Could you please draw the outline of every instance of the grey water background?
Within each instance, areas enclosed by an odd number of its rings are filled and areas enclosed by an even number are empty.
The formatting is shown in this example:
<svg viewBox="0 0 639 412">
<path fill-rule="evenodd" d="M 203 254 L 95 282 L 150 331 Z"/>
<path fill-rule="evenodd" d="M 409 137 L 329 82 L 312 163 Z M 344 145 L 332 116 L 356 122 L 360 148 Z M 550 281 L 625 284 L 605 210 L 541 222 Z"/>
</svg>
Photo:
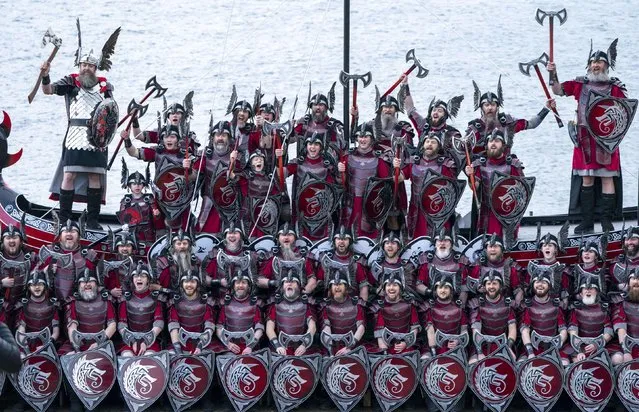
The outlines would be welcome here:
<svg viewBox="0 0 639 412">
<path fill-rule="evenodd" d="M 296 93 L 300 97 L 296 117 L 303 115 L 310 79 L 314 92 L 326 93 L 342 68 L 343 16 L 341 0 L 274 0 L 158 2 L 160 1 L 34 1 L 2 2 L 3 19 L 0 35 L 0 107 L 9 113 L 14 125 L 9 141 L 9 152 L 25 149 L 21 162 L 4 171 L 5 181 L 33 201 L 51 206 L 48 189 L 60 155 L 66 123 L 63 97 L 38 95 L 30 106 L 26 98 L 52 46 L 40 47 L 41 37 L 49 26 L 64 42 L 52 65 L 51 76 L 54 81 L 74 71 L 74 55 L 77 45 L 75 17 L 81 17 L 83 46 L 99 50 L 115 27 L 122 26 L 110 73 L 103 73 L 115 86 L 115 96 L 123 113 L 131 99 L 144 96 L 144 85 L 153 74 L 167 90 L 168 102 L 179 101 L 191 90 L 195 90 L 192 128 L 205 144 L 211 109 L 216 121 L 223 119 L 233 83 L 237 86 L 239 98 L 252 101 L 255 88 L 261 85 L 266 101 L 287 96 L 283 119 L 288 118 Z M 418 108 L 424 113 L 433 95 L 446 101 L 457 93 L 466 95 L 454 125 L 463 130 L 469 120 L 474 119 L 472 78 L 483 91 L 495 90 L 501 73 L 506 112 L 516 117 L 530 118 L 542 108 L 545 98 L 536 76 L 526 77 L 519 72 L 517 63 L 532 60 L 548 49 L 548 21 L 543 28 L 534 19 L 536 9 L 557 10 L 566 7 L 569 20 L 562 26 L 555 22 L 555 59 L 561 81 L 583 75 L 592 37 L 595 49 L 606 49 L 614 38 L 619 37 L 617 70 L 610 73 L 626 83 L 630 97 L 636 97 L 639 86 L 637 27 L 639 1 L 480 1 L 454 0 L 443 2 L 408 0 L 393 2 L 351 0 L 351 73 L 371 72 L 382 93 L 406 69 L 405 54 L 411 47 L 431 72 L 425 79 L 410 78 L 411 92 Z M 516 135 L 514 151 L 524 163 L 526 175 L 537 177 L 535 192 L 528 211 L 538 215 L 567 212 L 572 149 L 566 128 L 559 129 L 550 115 L 539 128 Z M 637 205 L 638 138 L 636 121 L 621 145 L 625 206 Z M 108 175 L 107 205 L 102 211 L 116 211 L 124 191 L 120 187 L 120 155 Z M 362 119 L 373 118 L 374 85 L 359 91 L 358 102 Z M 156 127 L 155 112 L 162 109 L 161 99 L 151 100 L 148 112 L 140 121 L 144 129 Z M 558 97 L 558 110 L 565 122 L 574 118 L 575 100 Z M 335 117 L 342 119 L 342 90 L 338 82 Z M 470 209 L 471 197 L 467 190 L 458 210 L 462 212 Z M 126 155 L 130 170 L 143 170 L 144 164 Z M 110 155 L 119 137 L 110 146 Z"/>
</svg>

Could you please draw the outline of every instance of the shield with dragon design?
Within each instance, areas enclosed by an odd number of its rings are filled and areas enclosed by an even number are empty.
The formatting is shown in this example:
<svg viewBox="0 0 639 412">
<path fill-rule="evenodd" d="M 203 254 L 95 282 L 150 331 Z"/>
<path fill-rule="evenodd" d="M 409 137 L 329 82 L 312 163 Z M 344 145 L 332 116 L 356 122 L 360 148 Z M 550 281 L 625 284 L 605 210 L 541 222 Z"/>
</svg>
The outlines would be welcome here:
<svg viewBox="0 0 639 412">
<path fill-rule="evenodd" d="M 97 104 L 92 113 L 92 117 L 89 121 L 87 131 L 89 142 L 95 147 L 102 149 L 106 148 L 110 144 L 114 137 L 117 130 L 119 118 L 119 111 L 118 106 L 115 100 L 109 98 L 104 100 Z"/>
<path fill-rule="evenodd" d="M 639 359 L 635 359 L 631 361 L 624 363 L 616 369 L 615 380 L 615 390 L 619 398 L 628 410 L 639 410 Z"/>
<path fill-rule="evenodd" d="M 369 359 L 371 367 L 370 377 L 371 379 L 371 386 L 377 400 L 383 412 L 389 412 L 398 408 L 411 397 L 418 385 L 417 366 L 418 368 L 419 354 L 418 350 L 396 355 L 369 355 Z"/>
<path fill-rule="evenodd" d="M 59 391 L 62 381 L 62 372 L 59 359 L 52 342 L 49 342 L 39 350 L 28 355 L 22 360 L 22 367 L 18 373 L 9 375 L 9 379 L 20 395 L 32 408 L 39 412 L 46 410 L 51 404 Z"/>
<path fill-rule="evenodd" d="M 228 169 L 228 165 L 222 162 L 218 162 L 214 171 L 212 181 L 209 187 L 209 195 L 217 211 L 223 216 L 227 222 L 238 218 L 241 203 L 241 193 L 238 186 L 230 181 L 227 175 Z"/>
<path fill-rule="evenodd" d="M 393 178 L 384 178 L 370 177 L 367 182 L 363 199 L 363 211 L 365 215 L 370 221 L 375 222 L 379 229 L 385 222 L 389 212 L 393 205 L 393 191 L 394 183 Z"/>
<path fill-rule="evenodd" d="M 613 393 L 614 378 L 611 367 L 610 358 L 605 348 L 601 348 L 596 353 L 581 361 L 571 364 L 565 373 L 565 389 L 577 407 L 584 412 L 598 412 L 604 409 L 608 403 Z"/>
<path fill-rule="evenodd" d="M 300 356 L 284 356 L 272 354 L 271 355 L 273 361 L 271 369 L 270 384 L 272 394 L 279 412 L 286 412 L 299 406 L 309 398 L 315 389 L 319 380 L 318 375 L 321 359 L 319 354 Z"/>
<path fill-rule="evenodd" d="M 588 99 L 588 105 L 585 114 L 587 129 L 600 147 L 608 153 L 612 154 L 622 141 L 631 125 L 637 109 L 638 100 L 634 99 L 622 98 L 604 95 L 591 89 Z"/>
<path fill-rule="evenodd" d="M 456 207 L 463 193 L 465 186 L 465 181 L 451 178 L 440 174 L 431 169 L 428 169 L 424 179 L 420 196 L 419 206 L 421 210 L 425 215 L 430 227 L 434 228 L 433 233 L 438 233 L 443 225 L 455 212 Z"/>
<path fill-rule="evenodd" d="M 251 408 L 254 404 L 258 402 L 267 391 L 270 377 L 270 353 L 268 349 L 263 349 L 253 353 L 239 356 L 231 353 L 217 356 L 216 360 L 217 370 L 223 387 L 236 412 L 243 412 Z"/>
<path fill-rule="evenodd" d="M 141 356 L 127 357 L 117 357 L 117 376 L 121 392 L 129 408 L 133 412 L 140 412 L 151 406 L 165 391 L 168 382 L 169 364 L 169 355 L 167 351 L 159 352 Z"/>
<path fill-rule="evenodd" d="M 323 359 L 322 366 L 321 380 L 326 391 L 338 409 L 342 412 L 347 412 L 357 405 L 366 392 L 369 382 L 369 378 L 368 374 L 369 368 L 367 354 L 366 350 L 361 346 L 342 356 L 327 357 Z"/>
<path fill-rule="evenodd" d="M 172 163 L 167 157 L 162 157 L 160 162 L 156 166 L 156 172 L 154 182 L 152 186 L 153 192 L 158 201 L 158 205 L 164 214 L 169 219 L 174 219 L 189 207 L 194 193 L 196 189 L 196 183 L 195 179 L 191 179 L 187 182 L 184 169 L 181 164 Z"/>
<path fill-rule="evenodd" d="M 558 400 L 563 390 L 563 381 L 564 379 L 563 368 L 559 354 L 556 348 L 552 348 L 538 356 L 526 360 L 518 364 L 519 386 L 519 391 L 524 398 L 535 412 L 545 412 L 550 410 Z"/>
<path fill-rule="evenodd" d="M 277 231 L 281 209 L 282 199 L 283 195 L 277 195 L 269 196 L 263 199 L 250 197 L 249 201 L 250 205 L 250 213 L 251 223 L 257 227 L 262 232 L 267 235 L 275 235 Z"/>
<path fill-rule="evenodd" d="M 459 348 L 427 359 L 421 362 L 420 377 L 421 386 L 424 391 L 441 412 L 447 412 L 454 408 L 457 403 L 463 396 L 466 390 L 467 385 L 466 372 L 466 358 L 464 352 L 464 348 Z"/>
<path fill-rule="evenodd" d="M 140 224 L 145 222 L 146 217 L 141 207 L 136 203 L 125 208 L 120 211 L 116 212 L 116 216 L 119 222 L 123 222 L 131 226 Z"/>
<path fill-rule="evenodd" d="M 316 232 L 318 228 L 325 226 L 330 220 L 333 213 L 340 204 L 341 198 L 341 189 L 335 184 L 327 182 L 326 179 L 322 179 L 311 173 L 306 173 L 299 185 L 299 190 L 296 191 L 297 195 L 296 201 L 298 217 L 301 223 L 307 227 L 311 233 Z"/>
<path fill-rule="evenodd" d="M 169 372 L 169 383 L 168 381 L 166 392 L 174 411 L 179 412 L 188 408 L 194 404 L 204 396 L 208 390 L 212 381 L 214 372 L 214 354 L 209 351 L 204 351 L 198 355 L 185 354 L 173 355 L 170 356 Z"/>
<path fill-rule="evenodd" d="M 115 352 L 113 344 L 110 340 L 101 344 L 94 349 L 76 353 L 67 354 L 60 357 L 60 361 L 65 375 L 70 385 L 80 400 L 88 410 L 94 410 L 108 394 L 116 381 Z"/>
<path fill-rule="evenodd" d="M 496 171 L 491 178 L 489 202 L 491 210 L 504 228 L 504 235 L 505 247 L 508 249 L 514 245 L 515 241 L 515 232 L 527 208 L 533 193 L 536 179 L 532 177 L 514 176 Z"/>
<path fill-rule="evenodd" d="M 506 345 L 501 345 L 494 353 L 469 366 L 469 386 L 475 394 L 484 404 L 488 408 L 494 412 L 500 412 L 506 410 L 516 393 L 518 385 L 518 375 L 510 351 Z"/>
</svg>

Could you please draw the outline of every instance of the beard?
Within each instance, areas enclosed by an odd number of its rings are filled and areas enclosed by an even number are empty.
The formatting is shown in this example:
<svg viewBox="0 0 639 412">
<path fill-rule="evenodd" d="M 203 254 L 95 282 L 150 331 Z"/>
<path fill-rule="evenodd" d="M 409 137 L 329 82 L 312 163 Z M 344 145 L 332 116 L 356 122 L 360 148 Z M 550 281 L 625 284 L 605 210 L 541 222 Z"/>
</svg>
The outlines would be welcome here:
<svg viewBox="0 0 639 412">
<path fill-rule="evenodd" d="M 78 76 L 78 80 L 82 87 L 88 89 L 94 87 L 98 82 L 97 76 L 95 74 L 91 73 L 83 73 Z"/>
<path fill-rule="evenodd" d="M 313 122 L 318 123 L 319 123 L 325 120 L 326 116 L 326 112 L 322 110 L 318 111 L 313 111 L 312 114 L 312 118 Z"/>
<path fill-rule="evenodd" d="M 192 268 L 191 262 L 190 255 L 191 254 L 186 251 L 183 251 L 179 252 L 173 252 L 172 256 L 179 269 L 183 271 L 191 270 Z"/>
<path fill-rule="evenodd" d="M 609 82 L 610 78 L 607 69 L 605 72 L 601 72 L 596 74 L 592 73 L 591 69 L 587 70 L 586 78 L 591 81 L 594 82 Z"/>
<path fill-rule="evenodd" d="M 500 123 L 498 122 L 497 113 L 493 114 L 488 114 L 484 113 L 483 115 L 482 113 L 482 119 L 486 125 L 485 130 L 489 133 L 493 131 L 496 127 L 500 126 Z"/>
<path fill-rule="evenodd" d="M 92 289 L 93 290 L 81 290 L 80 293 L 81 298 L 85 301 L 92 301 L 97 298 L 97 293 L 96 291 Z"/>
<path fill-rule="evenodd" d="M 217 142 L 219 143 L 214 143 L 214 150 L 216 154 L 220 155 L 228 153 L 229 145 L 228 143 L 221 143 Z"/>
<path fill-rule="evenodd" d="M 382 114 L 381 117 L 382 130 L 385 132 L 389 132 L 392 131 L 395 126 L 398 122 L 397 118 L 393 115 L 389 114 Z"/>
<path fill-rule="evenodd" d="M 502 146 L 501 148 L 497 149 L 487 149 L 487 157 L 489 158 L 496 159 L 501 157 L 504 153 L 504 147 Z"/>
<path fill-rule="evenodd" d="M 449 249 L 440 250 L 442 249 L 436 249 L 435 253 L 436 257 L 440 259 L 440 260 L 444 260 L 448 258 L 451 254 L 451 250 Z"/>
<path fill-rule="evenodd" d="M 582 300 L 583 304 L 589 306 L 587 305 L 592 305 L 596 303 L 596 299 L 598 299 L 594 296 L 586 296 L 582 298 Z"/>
<path fill-rule="evenodd" d="M 626 257 L 631 258 L 636 258 L 639 253 L 639 248 L 638 248 L 633 245 L 628 245 L 630 246 L 624 245 L 623 247 Z"/>
<path fill-rule="evenodd" d="M 627 293 L 627 299 L 631 302 L 639 303 L 639 288 L 629 288 L 629 289 Z"/>
<path fill-rule="evenodd" d="M 282 257 L 285 261 L 286 260 L 290 261 L 298 259 L 291 247 L 287 245 L 282 245 L 280 249 Z"/>
</svg>

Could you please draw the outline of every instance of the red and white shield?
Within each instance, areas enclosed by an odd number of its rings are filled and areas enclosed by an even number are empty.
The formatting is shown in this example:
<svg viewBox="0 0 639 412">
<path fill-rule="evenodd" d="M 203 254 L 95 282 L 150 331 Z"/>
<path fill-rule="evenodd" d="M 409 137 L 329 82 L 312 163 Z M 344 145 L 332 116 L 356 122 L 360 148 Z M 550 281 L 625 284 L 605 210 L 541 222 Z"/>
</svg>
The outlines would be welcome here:
<svg viewBox="0 0 639 412">
<path fill-rule="evenodd" d="M 270 374 L 270 352 L 266 348 L 251 354 L 238 356 L 234 354 L 229 353 L 217 356 L 216 360 L 217 370 L 226 393 L 233 406 L 237 412 L 243 412 L 251 408 L 254 404 L 258 402 L 265 393 L 268 387 Z"/>
<path fill-rule="evenodd" d="M 371 367 L 371 378 L 372 388 L 378 402 L 383 412 L 389 412 L 398 408 L 411 397 L 418 385 L 417 368 L 419 357 L 419 351 L 413 351 L 399 355 L 369 355 Z"/>
<path fill-rule="evenodd" d="M 259 230 L 268 235 L 275 235 L 279 222 L 281 203 L 281 195 L 276 195 L 274 196 L 270 196 L 264 199 L 250 199 L 251 205 L 250 211 L 251 221 Z"/>
<path fill-rule="evenodd" d="M 489 356 L 471 365 L 469 369 L 469 385 L 477 397 L 483 402 L 486 407 L 495 412 L 500 412 L 507 409 L 517 390 L 518 384 L 518 376 L 510 352 L 507 346 L 503 345 Z"/>
<path fill-rule="evenodd" d="M 610 365 L 610 358 L 605 348 L 602 348 L 587 359 L 571 364 L 565 373 L 565 388 L 575 404 L 584 412 L 599 412 L 605 408 L 613 393 L 614 380 Z"/>
<path fill-rule="evenodd" d="M 320 354 L 303 356 L 283 356 L 272 354 L 273 363 L 271 368 L 272 372 L 270 379 L 270 387 L 279 412 L 283 412 L 288 411 L 297 407 L 307 400 L 313 392 L 318 382 L 318 372 L 321 359 Z"/>
<path fill-rule="evenodd" d="M 188 354 L 184 354 L 171 356 L 169 367 L 169 380 L 166 391 L 174 411 L 178 412 L 186 409 L 194 404 L 205 395 L 209 388 L 213 378 L 213 373 L 214 355 L 209 351 L 205 351 L 196 356 Z"/>
<path fill-rule="evenodd" d="M 209 194 L 214 203 L 218 208 L 225 209 L 234 209 L 239 206 L 240 193 L 237 187 L 228 180 L 226 172 L 220 171 L 215 177 L 211 186 L 210 192 Z"/>
<path fill-rule="evenodd" d="M 539 356 L 526 360 L 518 365 L 519 383 L 519 391 L 533 409 L 537 412 L 545 412 L 551 409 L 557 401 L 562 393 L 564 376 L 563 371 L 563 367 L 557 349 L 553 348 L 545 352 Z"/>
<path fill-rule="evenodd" d="M 421 363 L 420 383 L 423 390 L 438 408 L 443 412 L 450 411 L 464 395 L 467 385 L 464 349 L 460 348 L 425 360 Z"/>
<path fill-rule="evenodd" d="M 636 359 L 621 365 L 616 369 L 615 380 L 615 390 L 619 398 L 628 410 L 639 410 L 639 359 Z"/>
<path fill-rule="evenodd" d="M 372 177 L 368 179 L 364 195 L 363 204 L 364 212 L 368 219 L 379 224 L 383 224 L 392 206 L 393 186 L 393 178 L 380 178 Z"/>
<path fill-rule="evenodd" d="M 297 195 L 297 209 L 298 215 L 303 224 L 307 226 L 311 232 L 315 232 L 320 226 L 325 226 L 338 205 L 340 200 L 340 194 L 336 186 L 308 172 L 300 183 Z"/>
<path fill-rule="evenodd" d="M 174 219 L 189 207 L 195 190 L 195 182 L 193 178 L 187 182 L 184 169 L 181 165 L 173 164 L 166 159 L 162 164 L 156 166 L 157 170 L 153 187 L 153 191 L 160 207 L 167 218 Z"/>
<path fill-rule="evenodd" d="M 323 359 L 321 379 L 325 389 L 338 409 L 342 412 L 348 412 L 359 402 L 367 390 L 369 382 L 368 372 L 369 368 L 366 350 L 362 346 L 343 356 L 329 357 Z"/>
<path fill-rule="evenodd" d="M 113 139 L 117 130 L 119 115 L 119 111 L 117 103 L 112 99 L 105 99 L 96 105 L 93 111 L 88 130 L 89 134 L 89 140 L 92 145 L 98 148 L 106 148 Z"/>
<path fill-rule="evenodd" d="M 61 356 L 60 361 L 64 372 L 70 385 L 78 397 L 87 409 L 91 410 L 95 409 L 108 394 L 116 381 L 115 358 L 115 352 L 112 341 L 109 341 L 102 344 L 95 349 Z"/>
<path fill-rule="evenodd" d="M 22 367 L 18 373 L 9 375 L 9 378 L 15 388 L 25 401 L 34 409 L 39 412 L 46 410 L 54 400 L 60 388 L 62 381 L 62 370 L 61 370 L 58 356 L 51 341 L 41 349 L 31 354 L 24 358 L 22 362 Z"/>
<path fill-rule="evenodd" d="M 586 110 L 586 125 L 590 133 L 600 147 L 609 153 L 613 153 L 620 144 L 633 121 L 637 108 L 638 99 L 630 99 L 607 96 L 591 90 L 588 99 L 588 106 Z"/>
<path fill-rule="evenodd" d="M 140 412 L 146 409 L 154 403 L 164 392 L 167 386 L 167 382 L 169 363 L 169 356 L 167 351 L 142 356 L 128 357 L 118 357 L 117 361 L 118 371 L 117 377 L 122 394 L 130 410 L 136 412 Z"/>
<path fill-rule="evenodd" d="M 434 229 L 434 233 L 437 233 L 441 227 L 452 215 L 464 191 L 465 183 L 463 180 L 458 180 L 447 177 L 429 169 L 426 174 L 422 188 L 419 205 L 421 210 L 425 215 L 430 224 Z"/>
</svg>

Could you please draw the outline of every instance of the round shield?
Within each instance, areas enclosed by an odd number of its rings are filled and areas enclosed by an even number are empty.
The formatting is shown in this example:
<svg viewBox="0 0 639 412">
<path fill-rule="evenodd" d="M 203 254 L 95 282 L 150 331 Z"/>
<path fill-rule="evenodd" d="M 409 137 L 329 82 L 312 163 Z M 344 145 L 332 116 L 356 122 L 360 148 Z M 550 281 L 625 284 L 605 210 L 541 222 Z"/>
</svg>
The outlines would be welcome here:
<svg viewBox="0 0 639 412">
<path fill-rule="evenodd" d="M 71 378 L 76 389 L 82 394 L 89 396 L 99 395 L 109 391 L 115 382 L 116 374 L 112 360 L 107 357 L 104 353 L 97 351 L 91 351 L 83 355 L 76 360 L 71 369 Z"/>
<path fill-rule="evenodd" d="M 259 357 L 247 356 L 240 356 L 230 361 L 224 370 L 223 381 L 228 394 L 235 399 L 247 401 L 260 398 L 266 391 L 268 387 L 268 372 L 266 364 Z"/>
<path fill-rule="evenodd" d="M 376 222 L 385 218 L 392 205 L 393 184 L 392 179 L 380 179 L 370 178 L 367 184 L 366 191 L 366 195 L 364 201 L 364 211 L 370 220 Z"/>
<path fill-rule="evenodd" d="M 604 97 L 596 100 L 590 107 L 586 120 L 591 133 L 603 140 L 608 140 L 613 141 L 624 134 L 627 130 L 632 120 L 632 112 L 623 100 L 611 97 Z"/>
<path fill-rule="evenodd" d="M 215 177 L 209 194 L 217 207 L 224 209 L 234 208 L 238 204 L 240 193 L 236 186 L 231 184 L 228 180 L 225 172 L 221 172 Z"/>
<path fill-rule="evenodd" d="M 120 382 L 121 389 L 127 397 L 135 401 L 139 401 L 143 402 L 157 399 L 164 391 L 166 384 L 166 377 L 163 366 L 157 358 L 144 356 L 146 357 L 137 357 L 128 359 L 121 369 L 122 378 Z"/>
<path fill-rule="evenodd" d="M 167 388 L 171 396 L 187 401 L 201 397 L 208 389 L 210 377 L 209 368 L 200 357 L 187 355 L 185 356 L 178 356 L 173 358 L 170 363 L 170 373 Z"/>
<path fill-rule="evenodd" d="M 446 219 L 453 213 L 458 202 L 459 196 L 453 180 L 444 177 L 440 177 L 429 182 L 429 184 L 425 185 L 422 191 L 420 205 L 423 212 L 433 220 L 437 221 L 442 219 Z"/>
<path fill-rule="evenodd" d="M 261 230 L 270 234 L 274 234 L 274 230 L 278 225 L 280 213 L 280 207 L 278 202 L 271 198 L 261 199 L 254 203 L 252 211 L 252 221 Z"/>
<path fill-rule="evenodd" d="M 33 400 L 41 400 L 52 396 L 58 391 L 61 381 L 61 372 L 59 367 L 51 358 L 38 355 L 34 355 L 24 361 L 23 365 L 17 376 L 17 383 L 20 387 L 21 392 L 27 397 Z"/>
<path fill-rule="evenodd" d="M 406 360 L 399 356 L 390 356 L 385 359 L 378 362 L 372 367 L 372 384 L 378 398 L 383 398 L 382 402 L 395 402 L 408 399 L 416 388 L 417 378 L 414 366 Z"/>
<path fill-rule="evenodd" d="M 156 178 L 154 185 L 154 192 L 156 193 L 159 202 L 164 204 L 167 208 L 180 209 L 191 203 L 194 187 L 191 183 L 188 186 L 185 178 L 184 169 L 180 166 L 176 165 L 165 169 Z"/>
<path fill-rule="evenodd" d="M 283 357 L 273 364 L 271 380 L 271 388 L 275 396 L 286 401 L 301 402 L 311 395 L 316 385 L 316 377 L 312 365 L 305 359 L 297 357 Z"/>
<path fill-rule="evenodd" d="M 298 197 L 298 210 L 303 221 L 311 226 L 322 224 L 328 220 L 332 212 L 336 201 L 334 192 L 330 186 L 324 181 L 316 180 L 304 186 L 300 191 Z"/>
<path fill-rule="evenodd" d="M 524 214 L 532 194 L 531 187 L 520 179 L 513 177 L 507 177 L 500 180 L 493 188 L 491 195 L 491 205 L 493 210 L 498 217 L 504 220 L 516 220 Z"/>
<path fill-rule="evenodd" d="M 99 148 L 104 148 L 109 145 L 115 135 L 119 118 L 119 113 L 117 103 L 112 99 L 105 99 L 99 103 L 94 109 L 88 132 L 89 132 L 89 140 L 92 145 Z"/>
<path fill-rule="evenodd" d="M 331 358 L 323 367 L 324 375 L 324 386 L 336 403 L 342 402 L 357 398 L 363 395 L 368 387 L 368 372 L 366 366 L 358 357 L 345 355 L 346 356 L 335 357 Z"/>
<path fill-rule="evenodd" d="M 509 400 L 514 394 L 517 389 L 517 374 L 513 365 L 505 359 L 501 357 L 487 357 L 476 363 L 471 371 L 470 382 L 479 398 L 487 405 L 492 404 L 500 404 Z"/>
<path fill-rule="evenodd" d="M 519 368 L 519 387 L 520 391 L 527 401 L 537 404 L 552 404 L 558 399 L 562 392 L 563 384 L 563 369 L 557 363 L 543 357 L 536 357 L 531 359 L 527 359 Z"/>
<path fill-rule="evenodd" d="M 144 217 L 144 213 L 139 205 L 135 204 L 124 209 L 116 213 L 117 218 L 121 223 L 125 223 L 131 226 L 134 225 L 138 225 L 143 222 Z"/>
<path fill-rule="evenodd" d="M 615 380 L 615 389 L 617 394 L 628 410 L 639 410 L 639 360 L 633 360 L 633 361 L 625 363 L 617 369 Z"/>
<path fill-rule="evenodd" d="M 456 357 L 445 355 L 441 355 L 430 359 L 424 366 L 423 371 L 421 376 L 423 388 L 434 401 L 439 404 L 442 403 L 446 404 L 454 401 L 463 395 L 467 385 L 465 365 Z"/>
<path fill-rule="evenodd" d="M 604 407 L 612 393 L 613 387 L 613 378 L 608 368 L 602 363 L 596 360 L 586 359 L 568 370 L 565 378 L 568 392 L 575 402 L 583 406 L 593 408 Z"/>
</svg>

